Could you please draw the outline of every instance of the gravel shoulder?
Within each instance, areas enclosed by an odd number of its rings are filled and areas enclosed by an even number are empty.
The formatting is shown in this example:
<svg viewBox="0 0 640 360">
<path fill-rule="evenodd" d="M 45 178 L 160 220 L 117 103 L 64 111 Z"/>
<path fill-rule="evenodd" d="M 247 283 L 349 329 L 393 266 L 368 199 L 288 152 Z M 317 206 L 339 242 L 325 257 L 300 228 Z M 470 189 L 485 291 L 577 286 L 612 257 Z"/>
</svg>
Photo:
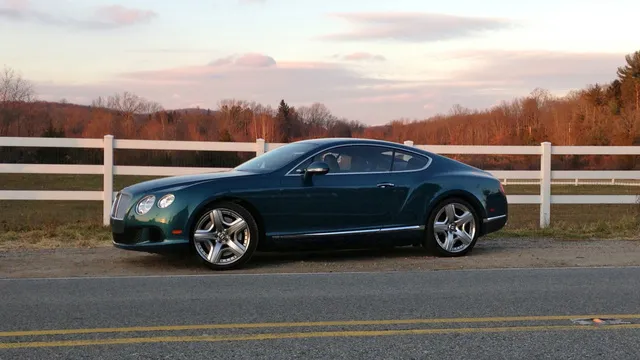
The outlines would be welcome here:
<svg viewBox="0 0 640 360">
<path fill-rule="evenodd" d="M 432 256 L 420 248 L 399 248 L 388 250 L 367 250 L 331 252 L 281 253 L 256 254 L 246 268 L 224 273 L 283 273 L 391 271 L 514 268 L 618 266 L 640 266 L 640 241 L 626 240 L 589 240 L 569 241 L 546 239 L 501 238 L 481 240 L 469 256 L 457 258 L 441 258 Z M 126 251 L 107 246 L 87 249 L 19 250 L 0 252 L 0 278 L 103 276 L 214 274 L 191 255 L 166 256 Z"/>
</svg>

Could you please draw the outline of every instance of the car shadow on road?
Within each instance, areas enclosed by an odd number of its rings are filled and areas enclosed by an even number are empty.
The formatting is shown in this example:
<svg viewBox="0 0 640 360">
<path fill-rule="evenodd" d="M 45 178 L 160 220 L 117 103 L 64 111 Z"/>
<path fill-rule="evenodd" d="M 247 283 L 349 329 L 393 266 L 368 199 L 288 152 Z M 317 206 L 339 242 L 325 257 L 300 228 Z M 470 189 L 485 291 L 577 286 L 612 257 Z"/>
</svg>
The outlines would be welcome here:
<svg viewBox="0 0 640 360">
<path fill-rule="evenodd" d="M 354 250 L 341 250 L 274 252 L 256 253 L 252 258 L 240 271 L 281 271 L 289 269 L 294 270 L 310 270 L 325 269 L 329 271 L 348 268 L 374 268 L 378 266 L 388 268 L 394 264 L 419 261 L 450 261 L 457 258 L 440 258 L 420 247 L 413 247 L 360 249 Z M 167 270 L 207 270 L 194 253 L 182 253 L 173 255 L 147 255 L 131 257 L 125 260 L 129 266 Z M 488 248 L 483 246 L 478 246 L 465 257 L 483 256 L 495 249 Z"/>
</svg>

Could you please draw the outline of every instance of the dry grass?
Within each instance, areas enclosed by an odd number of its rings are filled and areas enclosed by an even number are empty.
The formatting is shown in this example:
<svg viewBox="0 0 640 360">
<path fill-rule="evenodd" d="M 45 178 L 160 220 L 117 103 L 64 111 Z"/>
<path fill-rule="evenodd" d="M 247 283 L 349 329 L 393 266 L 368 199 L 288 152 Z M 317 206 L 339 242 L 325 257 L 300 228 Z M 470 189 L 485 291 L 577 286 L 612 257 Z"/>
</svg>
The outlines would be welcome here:
<svg viewBox="0 0 640 360">
<path fill-rule="evenodd" d="M 551 206 L 551 226 L 545 229 L 539 229 L 539 205 L 510 205 L 510 218 L 506 227 L 500 232 L 490 235 L 490 237 L 542 237 L 569 240 L 592 239 L 631 239 L 636 240 L 640 239 L 640 214 L 636 205 L 572 205 L 559 204 Z"/>
<path fill-rule="evenodd" d="M 0 201 L 0 250 L 26 248 L 88 247 L 110 245 L 110 235 L 109 230 L 101 226 L 102 213 L 102 203 L 93 201 Z M 552 226 L 543 230 L 539 229 L 539 205 L 511 205 L 509 223 L 502 231 L 489 237 L 522 237 L 541 236 L 562 239 L 586 239 L 590 238 L 613 239 L 638 239 L 640 231 L 640 205 L 552 205 L 551 218 Z M 102 180 L 101 176 L 83 175 L 56 175 L 0 174 L 0 190 L 101 190 Z M 606 186 L 579 185 L 552 186 L 552 194 L 640 194 L 640 187 Z M 540 188 L 535 185 L 527 186 L 508 185 L 505 190 L 510 194 L 537 194 Z M 153 177 L 127 176 L 116 176 L 115 189 Z"/>
<path fill-rule="evenodd" d="M 636 195 L 640 194 L 640 186 L 599 185 L 552 185 L 551 192 L 554 195 Z M 505 189 L 508 194 L 529 195 L 535 195 L 540 193 L 540 185 L 506 185 Z"/>
<path fill-rule="evenodd" d="M 86 224 L 84 225 L 63 225 L 47 227 L 38 230 L 14 231 L 8 231 L 0 233 L 0 250 L 27 250 L 44 249 L 67 248 L 71 247 L 78 248 L 89 248 L 103 246 L 110 246 L 111 235 L 108 228 L 98 225 Z"/>
</svg>

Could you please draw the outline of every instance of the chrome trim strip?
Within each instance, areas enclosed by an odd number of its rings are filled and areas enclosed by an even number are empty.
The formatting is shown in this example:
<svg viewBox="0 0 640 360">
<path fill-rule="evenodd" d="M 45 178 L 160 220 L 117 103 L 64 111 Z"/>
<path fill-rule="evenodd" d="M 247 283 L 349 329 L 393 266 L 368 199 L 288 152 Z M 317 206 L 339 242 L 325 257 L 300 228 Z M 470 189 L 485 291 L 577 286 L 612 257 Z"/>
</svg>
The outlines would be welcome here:
<svg viewBox="0 0 640 360">
<path fill-rule="evenodd" d="M 411 230 L 424 230 L 426 226 L 422 225 L 416 225 L 414 226 L 392 227 L 393 228 L 380 228 L 379 231 L 382 232 L 404 231 Z"/>
<path fill-rule="evenodd" d="M 501 219 L 506 217 L 508 215 L 504 214 L 506 215 L 502 215 L 489 218 L 486 218 L 482 221 L 485 223 Z"/>
<path fill-rule="evenodd" d="M 289 238 L 309 237 L 324 236 L 335 236 L 344 235 L 365 234 L 387 232 L 403 231 L 414 230 L 424 230 L 425 226 L 423 225 L 417 225 L 413 226 L 409 226 L 386 228 L 368 229 L 364 230 L 342 231 L 327 232 L 311 233 L 295 234 L 289 235 L 280 235 L 274 236 L 272 237 L 278 239 Z"/>
<path fill-rule="evenodd" d="M 127 194 L 120 191 L 116 195 L 116 197 L 112 205 L 112 212 L 110 217 L 115 220 L 123 220 L 126 214 L 124 212 L 119 218 L 117 213 L 121 210 L 123 205 L 125 207 L 123 211 L 127 212 L 126 211 L 128 207 L 132 205 L 131 200 L 134 198 L 129 194 Z M 122 200 L 124 196 L 126 198 L 124 204 L 123 204 Z"/>
<path fill-rule="evenodd" d="M 377 144 L 361 144 L 345 144 L 337 145 L 323 149 L 314 153 L 298 163 L 289 170 L 284 176 L 300 176 L 303 174 L 297 173 L 292 173 L 299 165 L 321 153 L 335 148 L 357 146 L 370 146 L 386 148 L 402 151 L 415 154 L 415 155 L 423 157 L 427 159 L 427 163 L 423 168 L 411 170 L 393 171 L 389 170 L 390 171 L 362 172 L 336 173 L 330 172 L 322 176 L 354 175 L 381 174 L 389 174 L 406 173 L 422 171 L 428 168 L 431 164 L 433 160 L 430 156 L 419 153 L 415 151 L 388 144 L 383 145 Z"/>
<path fill-rule="evenodd" d="M 111 218 L 115 219 L 115 217 L 118 207 L 121 198 L 121 194 L 119 191 L 116 195 L 111 207 L 111 211 L 110 216 Z"/>
</svg>

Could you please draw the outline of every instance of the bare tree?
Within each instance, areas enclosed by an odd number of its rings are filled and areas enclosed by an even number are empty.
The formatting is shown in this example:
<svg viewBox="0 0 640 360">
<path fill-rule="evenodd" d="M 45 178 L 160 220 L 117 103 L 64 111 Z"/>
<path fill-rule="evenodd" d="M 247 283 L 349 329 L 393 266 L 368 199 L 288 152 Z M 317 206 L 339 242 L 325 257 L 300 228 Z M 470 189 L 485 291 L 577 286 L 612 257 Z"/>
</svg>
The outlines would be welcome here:
<svg viewBox="0 0 640 360">
<path fill-rule="evenodd" d="M 127 119 L 132 118 L 134 115 L 147 114 L 163 110 L 162 106 L 156 102 L 151 101 L 132 93 L 126 91 L 121 94 L 117 93 L 111 96 L 106 99 L 106 107 L 119 113 Z"/>
<path fill-rule="evenodd" d="M 35 92 L 33 84 L 29 81 L 25 79 L 13 69 L 5 67 L 0 76 L 0 103 L 15 102 L 32 102 L 35 98 Z"/>
<path fill-rule="evenodd" d="M 297 109 L 297 111 L 303 123 L 306 125 L 321 127 L 326 129 L 328 125 L 337 120 L 335 116 L 331 114 L 330 110 L 322 103 L 313 103 L 310 107 L 304 106 Z"/>
<path fill-rule="evenodd" d="M 251 124 L 254 120 L 253 113 L 251 110 L 250 104 L 246 101 L 233 99 L 223 99 L 218 104 L 218 110 L 224 121 L 233 133 L 241 134 L 243 139 L 248 137 Z"/>
<path fill-rule="evenodd" d="M 127 133 L 132 135 L 135 127 L 134 124 L 136 115 L 152 114 L 163 110 L 163 107 L 157 102 L 151 101 L 132 93 L 126 91 L 121 94 L 117 93 L 106 98 L 100 97 L 97 98 L 92 101 L 92 106 L 98 108 L 103 108 L 115 111 L 118 115 L 122 116 L 123 122 L 127 129 Z"/>
<path fill-rule="evenodd" d="M 13 123 L 15 129 L 15 133 L 18 137 L 22 135 L 22 128 L 25 122 L 25 117 L 29 116 L 32 110 L 32 106 L 24 107 L 19 106 L 22 103 L 30 103 L 35 100 L 35 93 L 33 84 L 24 78 L 14 70 L 5 66 L 3 70 L 0 74 L 0 111 L 0 136 L 7 136 Z"/>
<path fill-rule="evenodd" d="M 95 108 L 102 108 L 106 109 L 107 107 L 107 100 L 101 96 L 99 96 L 99 97 L 93 100 L 91 106 Z"/>
</svg>

